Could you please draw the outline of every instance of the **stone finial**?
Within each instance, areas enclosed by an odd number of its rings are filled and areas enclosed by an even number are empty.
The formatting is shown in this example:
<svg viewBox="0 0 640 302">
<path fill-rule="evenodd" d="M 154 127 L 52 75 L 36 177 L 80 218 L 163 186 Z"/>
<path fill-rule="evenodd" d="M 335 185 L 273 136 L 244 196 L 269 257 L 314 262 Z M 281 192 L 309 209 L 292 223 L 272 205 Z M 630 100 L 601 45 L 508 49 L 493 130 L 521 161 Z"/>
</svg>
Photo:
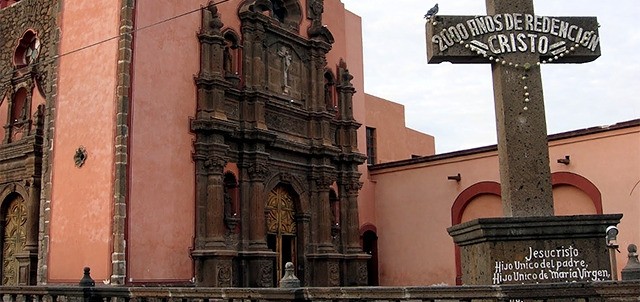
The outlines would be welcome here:
<svg viewBox="0 0 640 302">
<path fill-rule="evenodd" d="M 300 280 L 295 276 L 294 271 L 294 266 L 292 262 L 287 262 L 285 265 L 285 273 L 283 277 L 280 281 L 280 287 L 283 288 L 295 288 L 300 287 Z"/>
<path fill-rule="evenodd" d="M 87 287 L 91 287 L 95 286 L 95 281 L 91 278 L 90 273 L 90 268 L 88 267 L 84 267 L 84 274 L 82 278 L 79 283 L 80 286 Z"/>
<path fill-rule="evenodd" d="M 623 268 L 621 272 L 622 280 L 640 280 L 640 262 L 638 258 L 637 247 L 635 244 L 630 244 L 628 247 L 628 261 L 627 265 Z"/>
</svg>

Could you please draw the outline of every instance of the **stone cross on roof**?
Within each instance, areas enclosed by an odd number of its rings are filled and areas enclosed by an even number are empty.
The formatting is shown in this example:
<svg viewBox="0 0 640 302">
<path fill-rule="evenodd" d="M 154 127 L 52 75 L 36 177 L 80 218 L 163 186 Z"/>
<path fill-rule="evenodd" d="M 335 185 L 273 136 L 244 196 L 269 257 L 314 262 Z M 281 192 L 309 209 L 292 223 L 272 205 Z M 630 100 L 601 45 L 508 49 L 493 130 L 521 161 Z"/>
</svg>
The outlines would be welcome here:
<svg viewBox="0 0 640 302">
<path fill-rule="evenodd" d="M 580 63 L 593 61 L 600 56 L 600 38 L 598 32 L 598 23 L 596 17 L 547 17 L 535 15 L 533 0 L 486 0 L 488 16 L 445 16 L 437 15 L 426 21 L 428 63 L 438 63 L 448 61 L 452 63 L 491 63 L 492 67 L 496 116 L 502 201 L 505 216 L 523 217 L 528 216 L 554 216 L 546 126 L 540 65 L 548 63 Z"/>
</svg>

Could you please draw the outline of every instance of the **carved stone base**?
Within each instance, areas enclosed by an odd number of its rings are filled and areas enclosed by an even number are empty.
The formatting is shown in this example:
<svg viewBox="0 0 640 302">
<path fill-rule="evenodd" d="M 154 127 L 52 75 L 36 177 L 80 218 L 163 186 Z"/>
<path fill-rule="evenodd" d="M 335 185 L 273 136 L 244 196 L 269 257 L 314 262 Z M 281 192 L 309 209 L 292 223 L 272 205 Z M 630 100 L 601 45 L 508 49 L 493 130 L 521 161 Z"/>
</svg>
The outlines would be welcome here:
<svg viewBox="0 0 640 302">
<path fill-rule="evenodd" d="M 195 282 L 197 286 L 212 287 L 230 287 L 234 285 L 234 277 L 235 279 L 238 272 L 234 273 L 233 260 L 237 253 L 233 251 L 223 250 L 193 250 L 192 255 L 195 261 Z"/>
<path fill-rule="evenodd" d="M 361 254 L 350 254 L 345 256 L 345 266 L 346 266 L 344 279 L 344 286 L 368 286 L 368 267 L 367 262 L 371 256 L 362 252 Z"/>
<path fill-rule="evenodd" d="M 36 285 L 37 281 L 37 258 L 38 256 L 36 252 L 23 252 L 25 253 L 20 253 L 15 256 L 18 263 L 18 274 L 17 279 L 18 285 Z"/>
<path fill-rule="evenodd" d="M 608 249 L 605 238 L 606 227 L 618 225 L 623 214 L 614 215 L 592 215 L 537 217 L 511 217 L 478 219 L 451 227 L 448 231 L 460 249 L 460 261 L 462 269 L 462 284 L 467 285 L 485 285 L 588 281 L 611 280 L 611 269 Z"/>
<path fill-rule="evenodd" d="M 342 255 L 334 253 L 328 254 L 310 254 L 306 256 L 310 259 L 311 279 L 310 286 L 317 287 L 336 287 L 341 286 L 341 281 L 342 277 L 340 273 L 340 264 L 342 260 Z"/>
<path fill-rule="evenodd" d="M 275 273 L 276 253 L 269 251 L 253 251 L 249 252 L 244 252 L 240 254 L 241 262 L 243 265 L 244 269 L 242 269 L 243 279 L 242 277 L 244 287 L 260 287 L 265 288 L 277 286 L 277 282 L 275 279 Z"/>
</svg>

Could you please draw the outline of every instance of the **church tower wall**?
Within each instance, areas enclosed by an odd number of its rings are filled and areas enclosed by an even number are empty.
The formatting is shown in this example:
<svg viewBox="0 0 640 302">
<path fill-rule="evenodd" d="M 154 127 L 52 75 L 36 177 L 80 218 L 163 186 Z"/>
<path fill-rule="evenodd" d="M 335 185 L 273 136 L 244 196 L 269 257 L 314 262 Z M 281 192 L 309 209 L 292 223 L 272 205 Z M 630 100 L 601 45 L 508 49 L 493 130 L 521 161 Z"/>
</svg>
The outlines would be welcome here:
<svg viewBox="0 0 640 302">
<path fill-rule="evenodd" d="M 53 154 L 51 164 L 51 215 L 48 263 L 48 282 L 77 282 L 78 276 L 84 266 L 90 266 L 92 275 L 97 280 L 109 279 L 111 272 L 113 189 L 116 70 L 117 62 L 117 41 L 112 38 L 118 36 L 119 7 L 109 0 L 89 1 L 63 1 L 59 21 L 61 33 L 58 90 L 53 138 Z M 86 161 L 79 168 L 74 160 L 74 155 L 81 149 L 86 150 Z"/>
</svg>

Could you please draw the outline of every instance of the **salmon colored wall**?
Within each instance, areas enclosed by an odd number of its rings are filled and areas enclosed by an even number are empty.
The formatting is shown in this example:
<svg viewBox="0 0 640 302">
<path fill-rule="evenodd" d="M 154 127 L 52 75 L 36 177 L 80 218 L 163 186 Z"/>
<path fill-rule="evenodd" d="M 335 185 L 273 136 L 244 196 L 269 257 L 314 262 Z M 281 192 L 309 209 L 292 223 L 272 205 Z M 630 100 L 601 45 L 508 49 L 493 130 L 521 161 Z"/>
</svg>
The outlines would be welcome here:
<svg viewBox="0 0 640 302">
<path fill-rule="evenodd" d="M 369 94 L 365 94 L 366 106 L 366 126 L 376 128 L 376 163 L 381 163 L 409 159 L 414 155 L 421 155 L 426 156 L 435 154 L 435 145 L 433 136 L 425 134 L 406 128 L 405 123 L 405 109 L 403 105 L 386 100 Z"/>
<path fill-rule="evenodd" d="M 357 132 L 358 149 L 360 153 L 366 153 L 366 130 L 364 125 L 366 118 L 366 108 L 364 88 L 364 77 L 362 33 L 362 29 L 361 18 L 349 11 L 344 10 L 345 22 L 343 26 L 337 25 L 337 27 L 344 30 L 344 36 L 341 37 L 341 42 L 335 46 L 344 45 L 344 49 L 338 48 L 334 48 L 337 52 L 346 54 L 346 60 L 349 71 L 353 77 L 352 83 L 356 91 L 353 97 L 353 103 L 354 117 L 358 122 L 363 124 Z M 375 184 L 369 180 L 366 164 L 359 166 L 359 172 L 362 173 L 361 179 L 363 186 L 359 193 L 358 202 L 360 227 L 366 224 L 376 225 L 376 214 L 377 210 L 374 202 L 375 190 Z"/>
<path fill-rule="evenodd" d="M 406 143 L 406 147 L 409 151 L 411 155 L 425 156 L 434 155 L 435 153 L 435 139 L 433 136 L 414 130 L 415 129 L 406 128 L 406 134 L 407 138 Z"/>
<path fill-rule="evenodd" d="M 77 282 L 84 266 L 90 266 L 93 279 L 100 280 L 109 278 L 111 273 L 111 239 L 113 191 L 114 147 L 114 113 L 117 47 L 117 40 L 110 40 L 96 46 L 60 57 L 52 165 L 51 213 L 48 264 L 49 282 Z M 100 41 L 117 36 L 118 32 L 119 7 L 111 0 L 95 0 L 91 1 L 65 1 L 61 19 L 61 36 L 60 53 L 65 54 Z M 82 168 L 75 168 L 74 160 L 75 149 L 84 145 L 89 156 Z"/>
<path fill-rule="evenodd" d="M 597 214 L 596 209 L 590 197 L 586 193 L 575 187 L 567 185 L 553 187 L 554 211 L 555 215 L 561 216 L 562 215 L 580 215 Z"/>
<path fill-rule="evenodd" d="M 371 177 L 376 183 L 376 206 L 378 213 L 379 259 L 380 285 L 406 285 L 455 284 L 455 269 L 454 244 L 446 229 L 451 226 L 451 211 L 453 202 L 462 191 L 476 183 L 499 181 L 497 156 L 496 151 L 447 158 L 397 167 L 371 171 Z M 584 178 L 594 185 L 601 193 L 604 213 L 624 213 L 618 238 L 622 248 L 631 243 L 640 243 L 639 225 L 640 203 L 640 188 L 633 189 L 640 178 L 640 126 L 590 135 L 550 143 L 551 171 L 556 174 L 568 172 Z M 590 198 L 582 191 L 573 186 L 561 185 L 554 187 L 558 214 L 581 213 L 594 213 L 594 205 L 584 200 Z M 494 196 L 485 197 L 481 195 L 471 202 L 463 216 L 464 220 L 479 217 L 495 216 L 496 206 L 488 206 L 483 215 L 482 208 L 477 202 L 493 202 Z M 560 158 L 570 154 L 571 163 L 567 165 L 555 163 Z M 619 271 L 626 263 L 626 254 L 618 254 Z M 448 180 L 446 176 L 461 174 L 461 182 Z M 567 200 L 572 200 L 567 208 Z"/>
<path fill-rule="evenodd" d="M 550 142 L 551 150 L 550 155 L 552 172 L 559 171 L 573 172 L 589 180 L 598 188 L 602 196 L 603 213 L 623 213 L 624 215 L 618 227 L 620 231 L 618 239 L 622 253 L 617 254 L 618 272 L 622 269 L 627 262 L 626 248 L 629 243 L 640 244 L 640 185 L 638 185 L 640 178 L 640 127 L 635 127 L 605 132 L 594 136 L 600 138 L 596 140 L 589 140 L 590 137 L 578 137 L 566 140 Z M 569 154 L 571 161 L 570 165 L 558 164 L 556 160 L 565 156 Z"/>
<path fill-rule="evenodd" d="M 199 44 L 196 34 L 200 28 L 202 14 L 198 11 L 165 23 L 159 24 L 137 32 L 134 38 L 134 46 L 132 94 L 130 157 L 131 164 L 128 235 L 128 282 L 161 281 L 169 282 L 190 280 L 193 276 L 193 266 L 190 254 L 194 233 L 195 186 L 194 165 L 191 157 L 193 136 L 190 132 L 189 121 L 196 113 L 196 93 L 193 76 L 199 72 Z M 207 4 L 207 0 L 197 1 L 170 1 L 142 0 L 137 2 L 135 21 L 137 28 L 142 28 Z M 232 14 L 221 12 L 222 17 Z"/>
<path fill-rule="evenodd" d="M 500 196 L 495 195 L 491 194 L 482 194 L 473 199 L 467 206 L 464 210 L 462 215 L 461 222 L 465 222 L 480 218 L 499 217 L 503 217 L 503 212 L 501 200 Z"/>
</svg>

